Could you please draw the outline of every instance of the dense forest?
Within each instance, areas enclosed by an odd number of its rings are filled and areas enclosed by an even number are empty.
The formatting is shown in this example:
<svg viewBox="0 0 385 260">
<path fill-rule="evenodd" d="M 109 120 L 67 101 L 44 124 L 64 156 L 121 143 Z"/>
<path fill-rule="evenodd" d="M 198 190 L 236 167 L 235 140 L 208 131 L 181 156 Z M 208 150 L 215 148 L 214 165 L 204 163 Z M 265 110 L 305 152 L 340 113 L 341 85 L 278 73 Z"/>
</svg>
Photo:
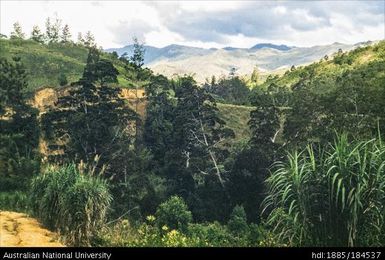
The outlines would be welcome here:
<svg viewBox="0 0 385 260">
<path fill-rule="evenodd" d="M 17 22 L 9 39 L 4 36 L 0 40 L 0 209 L 25 212 L 39 219 L 46 227 L 59 233 L 65 244 L 79 246 L 226 246 L 254 247 L 261 246 L 385 246 L 385 41 L 345 52 L 341 51 L 307 66 L 293 67 L 282 76 L 272 75 L 262 82 L 255 71 L 248 80 L 229 73 L 228 77 L 210 79 L 203 85 L 198 85 L 190 75 L 171 79 L 155 73 L 143 66 L 145 52 L 137 40 L 132 57 L 105 52 L 97 47 L 90 31 L 76 43 L 70 40 L 69 26 L 59 27 L 57 22 L 47 19 L 45 34 L 36 26 L 28 39 Z M 29 101 L 37 89 L 47 85 L 57 89 L 66 88 L 67 94 L 60 96 L 53 107 L 40 111 Z M 144 116 L 134 109 L 120 93 L 125 89 L 144 89 L 146 107 Z M 39 146 L 43 138 L 54 152 L 44 159 Z"/>
</svg>

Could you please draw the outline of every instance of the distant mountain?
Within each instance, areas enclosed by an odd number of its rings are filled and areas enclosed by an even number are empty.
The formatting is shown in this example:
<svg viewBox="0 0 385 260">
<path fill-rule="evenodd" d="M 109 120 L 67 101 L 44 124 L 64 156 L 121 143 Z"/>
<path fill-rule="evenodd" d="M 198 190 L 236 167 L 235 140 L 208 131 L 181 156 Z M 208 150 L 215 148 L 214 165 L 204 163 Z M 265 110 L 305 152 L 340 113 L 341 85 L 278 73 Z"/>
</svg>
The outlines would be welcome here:
<svg viewBox="0 0 385 260">
<path fill-rule="evenodd" d="M 277 45 L 269 43 L 259 43 L 261 44 L 257 44 L 251 48 L 249 49 L 254 50 L 256 50 L 264 48 L 276 49 L 277 50 L 283 51 L 287 51 L 293 48 L 286 45 Z"/>
<path fill-rule="evenodd" d="M 167 76 L 182 75 L 186 74 L 190 75 L 194 75 L 198 82 L 204 82 L 206 78 L 210 78 L 214 74 L 216 77 L 227 76 L 231 68 L 235 68 L 238 75 L 250 74 L 256 66 L 263 72 L 267 73 L 285 70 L 293 65 L 297 66 L 311 63 L 322 58 L 326 55 L 331 55 L 340 49 L 347 51 L 365 45 L 371 44 L 371 42 L 365 42 L 354 44 L 344 44 L 336 42 L 332 44 L 319 46 L 305 47 L 293 47 L 285 45 L 277 45 L 269 43 L 260 43 L 250 48 L 241 48 L 227 47 L 220 49 L 213 48 L 209 49 L 172 44 L 162 48 L 145 45 L 144 47 L 146 51 L 144 61 L 146 66 L 152 69 L 154 72 L 163 74 Z M 130 57 L 133 52 L 133 45 L 129 45 L 122 48 L 108 49 L 105 51 L 110 52 L 115 51 L 120 55 L 126 52 Z"/>
</svg>

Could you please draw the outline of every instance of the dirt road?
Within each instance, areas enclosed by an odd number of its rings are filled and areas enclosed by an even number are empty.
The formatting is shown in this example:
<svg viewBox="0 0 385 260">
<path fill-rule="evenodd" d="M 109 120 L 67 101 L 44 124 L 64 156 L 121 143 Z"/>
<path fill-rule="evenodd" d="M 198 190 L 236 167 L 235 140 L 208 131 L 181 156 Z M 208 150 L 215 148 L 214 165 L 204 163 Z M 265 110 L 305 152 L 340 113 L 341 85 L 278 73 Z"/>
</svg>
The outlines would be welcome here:
<svg viewBox="0 0 385 260">
<path fill-rule="evenodd" d="M 57 234 L 56 234 L 42 227 L 40 223 L 36 219 L 29 217 L 25 214 L 21 213 L 5 211 L 0 211 L 0 247 L 63 247 L 64 245 L 59 242 L 58 243 Z"/>
</svg>

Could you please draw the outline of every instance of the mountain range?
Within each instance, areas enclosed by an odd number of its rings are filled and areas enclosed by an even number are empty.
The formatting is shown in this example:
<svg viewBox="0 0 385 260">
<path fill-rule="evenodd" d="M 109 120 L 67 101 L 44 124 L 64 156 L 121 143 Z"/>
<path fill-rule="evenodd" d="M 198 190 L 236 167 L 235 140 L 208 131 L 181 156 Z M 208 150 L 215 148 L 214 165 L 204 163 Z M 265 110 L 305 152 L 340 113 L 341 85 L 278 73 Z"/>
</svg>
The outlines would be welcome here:
<svg viewBox="0 0 385 260">
<path fill-rule="evenodd" d="M 198 82 L 202 82 L 214 75 L 218 77 L 229 75 L 230 70 L 234 68 L 237 75 L 250 75 L 256 66 L 261 73 L 271 74 L 285 71 L 293 65 L 297 66 L 311 63 L 320 59 L 326 55 L 331 56 L 340 49 L 344 51 L 348 51 L 360 46 L 372 44 L 372 41 L 351 44 L 335 43 L 327 45 L 321 45 L 309 47 L 300 47 L 283 45 L 279 45 L 268 43 L 260 43 L 250 48 L 243 48 L 227 47 L 219 49 L 215 48 L 208 49 L 174 44 L 159 48 L 147 45 L 144 45 L 145 53 L 144 62 L 146 67 L 148 67 L 156 73 L 160 73 L 170 77 L 183 74 L 193 75 Z M 106 49 L 107 53 L 115 51 L 119 55 L 126 53 L 131 57 L 134 47 L 132 44 L 121 48 L 116 48 Z"/>
</svg>

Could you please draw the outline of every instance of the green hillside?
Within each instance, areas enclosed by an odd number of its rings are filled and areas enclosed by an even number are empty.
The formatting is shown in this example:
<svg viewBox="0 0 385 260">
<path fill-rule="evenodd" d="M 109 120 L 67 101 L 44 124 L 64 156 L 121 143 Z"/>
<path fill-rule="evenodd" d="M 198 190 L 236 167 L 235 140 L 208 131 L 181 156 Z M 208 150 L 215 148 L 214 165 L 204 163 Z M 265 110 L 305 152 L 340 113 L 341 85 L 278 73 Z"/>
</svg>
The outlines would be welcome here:
<svg viewBox="0 0 385 260">
<path fill-rule="evenodd" d="M 26 68 L 28 75 L 28 87 L 27 91 L 31 92 L 38 88 L 45 86 L 59 86 L 59 82 L 58 78 L 62 73 L 67 78 L 68 82 L 72 82 L 78 80 L 82 74 L 87 57 L 88 51 L 86 47 L 74 44 L 53 43 L 48 45 L 44 44 L 41 44 L 31 40 L 16 40 L 0 39 L 0 57 L 10 58 L 15 56 L 19 57 Z M 112 61 L 119 72 L 122 72 L 123 68 L 122 62 L 113 57 L 111 54 L 103 53 L 102 57 Z M 118 78 L 120 86 L 128 86 L 127 81 L 119 74 Z"/>
<path fill-rule="evenodd" d="M 306 66 L 297 67 L 287 71 L 280 77 L 277 76 L 268 78 L 262 85 L 263 88 L 266 88 L 273 83 L 280 86 L 292 87 L 301 81 L 307 83 L 311 82 L 312 85 L 322 92 L 330 90 L 330 86 L 336 85 L 332 83 L 340 77 L 343 77 L 344 73 L 365 71 L 369 73 L 374 70 L 376 71 L 375 75 L 381 77 L 384 72 L 380 67 L 384 64 L 385 54 L 385 41 L 380 41 L 378 43 L 364 47 L 360 47 L 349 52 L 344 52 L 336 53 L 331 57 L 326 57 L 318 61 Z"/>
</svg>

